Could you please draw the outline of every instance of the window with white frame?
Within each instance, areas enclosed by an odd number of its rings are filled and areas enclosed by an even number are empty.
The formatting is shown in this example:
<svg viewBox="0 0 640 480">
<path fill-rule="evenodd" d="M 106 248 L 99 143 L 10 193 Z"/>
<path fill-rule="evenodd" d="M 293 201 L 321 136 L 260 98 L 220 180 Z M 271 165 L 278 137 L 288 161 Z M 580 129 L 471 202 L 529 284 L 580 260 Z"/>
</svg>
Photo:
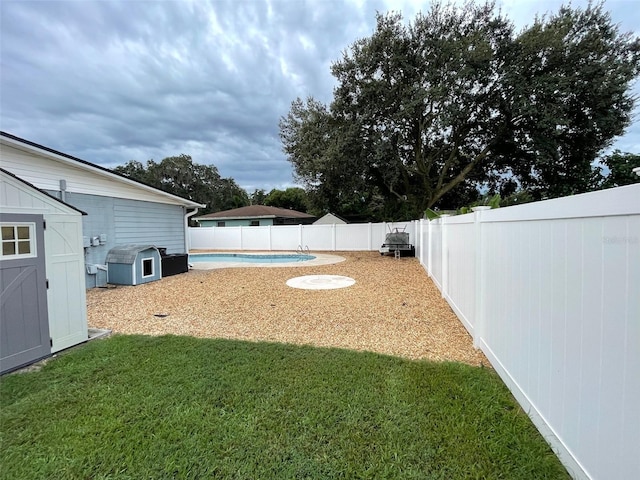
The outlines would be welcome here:
<svg viewBox="0 0 640 480">
<path fill-rule="evenodd" d="M 32 257 L 36 257 L 35 230 L 35 223 L 3 223 L 0 225 L 1 233 L 1 238 L 2 246 L 0 254 L 0 259 L 6 259 Z"/>
</svg>

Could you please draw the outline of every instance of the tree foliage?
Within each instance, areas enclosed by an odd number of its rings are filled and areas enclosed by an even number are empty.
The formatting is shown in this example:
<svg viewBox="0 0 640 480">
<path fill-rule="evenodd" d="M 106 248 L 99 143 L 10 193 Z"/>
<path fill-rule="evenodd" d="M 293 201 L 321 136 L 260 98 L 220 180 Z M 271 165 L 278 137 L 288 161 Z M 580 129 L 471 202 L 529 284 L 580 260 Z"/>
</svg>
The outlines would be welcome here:
<svg viewBox="0 0 640 480">
<path fill-rule="evenodd" d="M 519 161 L 509 166 L 522 187 L 532 193 L 535 198 L 550 198 L 584 192 L 590 189 L 591 165 L 603 149 L 609 147 L 615 137 L 621 135 L 630 123 L 634 100 L 629 89 L 640 70 L 640 40 L 621 33 L 600 5 L 583 10 L 562 7 L 558 14 L 545 19 L 540 19 L 516 38 L 512 48 L 507 78 L 510 89 L 510 104 L 503 108 L 513 127 L 507 141 L 505 155 L 514 155 Z M 501 164 L 508 164 L 506 157 Z"/>
<path fill-rule="evenodd" d="M 137 161 L 131 161 L 112 170 L 117 173 L 178 196 L 207 205 L 201 212 L 207 213 L 241 207 L 249 204 L 249 199 L 247 193 L 235 183 L 234 179 L 221 177 L 216 167 L 212 165 L 202 165 L 194 163 L 189 155 L 182 154 L 174 157 L 168 157 L 157 163 L 152 160 L 147 161 L 146 166 Z"/>
<path fill-rule="evenodd" d="M 306 213 L 308 210 L 308 202 L 307 195 L 304 189 L 297 187 L 291 187 L 284 190 L 272 189 L 265 198 L 264 205 L 294 210 Z"/>
<path fill-rule="evenodd" d="M 264 189 L 255 189 L 254 192 L 249 195 L 250 204 L 253 205 L 265 205 L 265 201 L 267 194 Z"/>
<path fill-rule="evenodd" d="M 420 14 L 408 25 L 398 13 L 379 15 L 373 36 L 356 41 L 331 68 L 337 82 L 332 103 L 327 106 L 311 97 L 305 101 L 296 99 L 280 122 L 280 134 L 284 149 L 299 181 L 306 186 L 313 204 L 344 215 L 365 209 L 378 218 L 414 218 L 427 208 L 470 195 L 479 185 L 506 196 L 525 189 L 533 198 L 547 198 L 589 190 L 592 161 L 629 123 L 634 102 L 628 87 L 640 70 L 640 40 L 621 34 L 601 6 L 590 6 L 583 10 L 563 6 L 556 14 L 536 19 L 533 25 L 517 34 L 509 21 L 496 12 L 493 4 L 466 4 L 462 8 L 435 2 L 427 13 Z"/>
<path fill-rule="evenodd" d="M 627 185 L 640 182 L 640 176 L 633 172 L 634 168 L 640 167 L 640 155 L 628 153 L 624 153 L 619 150 L 615 150 L 614 152 L 601 158 L 600 161 L 601 165 L 594 167 L 594 184 L 593 188 L 597 190 Z"/>
</svg>

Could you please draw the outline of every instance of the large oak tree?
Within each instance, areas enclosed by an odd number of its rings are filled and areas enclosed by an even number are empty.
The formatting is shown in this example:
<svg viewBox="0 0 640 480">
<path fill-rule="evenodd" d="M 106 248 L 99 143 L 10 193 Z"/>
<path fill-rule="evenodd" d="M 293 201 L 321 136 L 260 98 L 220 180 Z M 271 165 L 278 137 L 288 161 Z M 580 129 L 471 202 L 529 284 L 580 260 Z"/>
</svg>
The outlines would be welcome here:
<svg viewBox="0 0 640 480">
<path fill-rule="evenodd" d="M 399 14 L 378 15 L 376 28 L 372 36 L 355 41 L 331 67 L 337 81 L 333 101 L 327 106 L 313 99 L 293 101 L 289 113 L 280 120 L 280 133 L 284 149 L 298 179 L 306 186 L 315 205 L 342 214 L 366 210 L 378 218 L 416 218 L 428 207 L 441 206 L 443 202 L 481 186 L 506 195 L 523 188 L 536 199 L 587 191 L 591 177 L 591 163 L 629 123 L 634 101 L 628 89 L 640 70 L 640 41 L 620 32 L 600 5 L 581 10 L 563 6 L 556 14 L 536 19 L 533 25 L 517 33 L 510 22 L 495 10 L 493 4 L 469 4 L 459 7 L 437 3 L 406 25 Z"/>
<path fill-rule="evenodd" d="M 145 165 L 137 161 L 131 161 L 122 166 L 114 167 L 115 172 L 178 196 L 207 205 L 201 210 L 203 214 L 231 209 L 249 205 L 249 198 L 245 190 L 238 186 L 232 178 L 222 178 L 215 166 L 198 164 L 193 162 L 190 156 L 182 154 L 177 156 L 168 157 L 159 162 L 152 160 L 147 161 Z"/>
</svg>

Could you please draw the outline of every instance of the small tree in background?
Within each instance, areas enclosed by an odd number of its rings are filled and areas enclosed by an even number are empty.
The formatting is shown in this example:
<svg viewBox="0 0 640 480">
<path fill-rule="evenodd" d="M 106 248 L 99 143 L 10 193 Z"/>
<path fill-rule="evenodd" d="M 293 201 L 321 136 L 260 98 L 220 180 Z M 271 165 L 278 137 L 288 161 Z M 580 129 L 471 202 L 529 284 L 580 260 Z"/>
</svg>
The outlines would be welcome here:
<svg viewBox="0 0 640 480">
<path fill-rule="evenodd" d="M 262 205 L 266 204 L 264 202 L 266 198 L 267 194 L 264 189 L 255 189 L 254 192 L 249 195 L 250 204 L 253 205 Z"/>
</svg>

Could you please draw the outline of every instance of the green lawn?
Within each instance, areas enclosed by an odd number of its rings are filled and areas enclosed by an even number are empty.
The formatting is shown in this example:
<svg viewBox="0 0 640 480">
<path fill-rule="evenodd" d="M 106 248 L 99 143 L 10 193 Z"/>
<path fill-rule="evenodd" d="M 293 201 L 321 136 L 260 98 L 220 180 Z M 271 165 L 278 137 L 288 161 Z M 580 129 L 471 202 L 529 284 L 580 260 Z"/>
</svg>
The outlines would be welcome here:
<svg viewBox="0 0 640 480">
<path fill-rule="evenodd" d="M 93 341 L 47 363 L 41 371 L 4 376 L 0 382 L 0 472 L 3 478 L 17 479 L 198 478 L 277 479 L 299 478 L 540 479 L 570 478 L 494 371 L 458 364 L 409 361 L 386 356 L 340 350 L 182 337 L 116 336 L 106 340 Z"/>
</svg>

